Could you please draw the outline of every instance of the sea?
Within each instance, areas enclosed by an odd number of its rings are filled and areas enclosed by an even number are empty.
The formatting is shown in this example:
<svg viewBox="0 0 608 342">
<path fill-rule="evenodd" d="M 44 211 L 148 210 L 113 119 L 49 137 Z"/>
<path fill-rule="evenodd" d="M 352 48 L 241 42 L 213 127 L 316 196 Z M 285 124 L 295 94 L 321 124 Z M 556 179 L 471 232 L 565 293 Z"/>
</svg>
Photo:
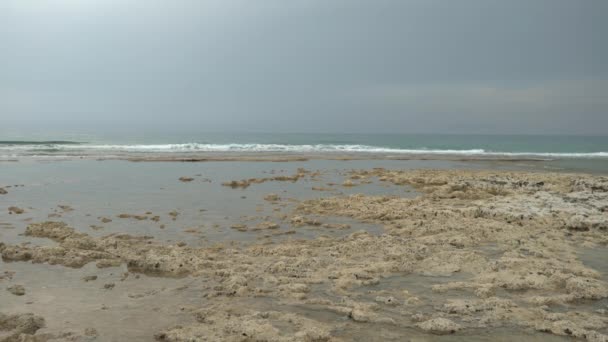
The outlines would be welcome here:
<svg viewBox="0 0 608 342">
<path fill-rule="evenodd" d="M 559 159 L 608 159 L 608 136 L 528 135 L 483 135 L 471 134 L 467 135 L 445 134 L 350 134 L 328 133 L 319 134 L 301 133 L 255 133 L 165 132 L 122 131 L 103 133 L 59 132 L 18 133 L 12 132 L 0 132 L 0 158 L 85 156 L 108 157 L 119 155 L 129 155 L 219 153 L 223 154 L 240 153 L 343 154 L 411 156 L 422 155 L 426 157 L 436 155 L 461 157 L 522 158 Z"/>
</svg>

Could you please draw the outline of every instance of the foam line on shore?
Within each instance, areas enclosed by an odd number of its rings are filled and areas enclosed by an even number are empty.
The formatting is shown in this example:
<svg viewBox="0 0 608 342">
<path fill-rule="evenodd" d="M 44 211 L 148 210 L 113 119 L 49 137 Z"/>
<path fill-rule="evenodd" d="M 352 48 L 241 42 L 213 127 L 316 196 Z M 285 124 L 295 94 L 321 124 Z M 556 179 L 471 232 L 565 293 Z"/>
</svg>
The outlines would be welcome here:
<svg viewBox="0 0 608 342">
<path fill-rule="evenodd" d="M 22 155 L 38 155 L 67 153 L 71 155 L 91 155 L 102 156 L 108 153 L 193 153 L 199 152 L 240 153 L 260 152 L 275 153 L 355 153 L 371 154 L 375 153 L 413 155 L 441 155 L 487 157 L 529 157 L 552 158 L 608 158 L 608 152 L 515 152 L 487 151 L 483 149 L 455 149 L 397 148 L 363 145 L 306 144 L 299 145 L 283 144 L 208 144 L 196 143 L 174 144 L 137 144 L 131 145 L 119 144 L 84 144 L 42 143 L 29 144 L 21 143 L 0 145 L 0 154 L 17 156 Z"/>
</svg>

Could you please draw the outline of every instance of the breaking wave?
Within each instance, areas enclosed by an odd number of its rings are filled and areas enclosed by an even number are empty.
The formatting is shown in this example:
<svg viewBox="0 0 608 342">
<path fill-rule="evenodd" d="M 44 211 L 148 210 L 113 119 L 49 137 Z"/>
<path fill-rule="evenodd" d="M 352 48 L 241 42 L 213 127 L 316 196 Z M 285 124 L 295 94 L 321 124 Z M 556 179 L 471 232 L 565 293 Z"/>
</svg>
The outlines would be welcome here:
<svg viewBox="0 0 608 342">
<path fill-rule="evenodd" d="M 53 155 L 80 155 L 84 156 L 93 155 L 97 156 L 109 154 L 174 153 L 214 153 L 250 153 L 255 152 L 278 153 L 350 153 L 424 155 L 454 155 L 484 157 L 527 157 L 550 158 L 608 158 L 608 152 L 555 153 L 549 152 L 513 152 L 487 151 L 483 149 L 434 149 L 418 148 L 410 149 L 363 145 L 351 144 L 261 144 L 254 143 L 248 144 L 212 144 L 196 143 L 174 144 L 136 144 L 132 145 L 96 144 L 89 144 L 65 141 L 49 141 L 39 142 L 17 141 L 0 141 L 0 154 L 16 156 Z"/>
</svg>

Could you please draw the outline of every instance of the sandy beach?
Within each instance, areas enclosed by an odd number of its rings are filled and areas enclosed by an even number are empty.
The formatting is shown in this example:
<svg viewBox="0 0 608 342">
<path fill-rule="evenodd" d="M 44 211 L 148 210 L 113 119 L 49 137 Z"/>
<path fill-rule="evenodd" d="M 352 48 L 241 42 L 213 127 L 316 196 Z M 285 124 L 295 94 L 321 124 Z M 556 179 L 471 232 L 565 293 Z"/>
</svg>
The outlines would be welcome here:
<svg viewBox="0 0 608 342">
<path fill-rule="evenodd" d="M 19 162 L 2 165 L 7 175 L 1 184 L 0 251 L 2 257 L 0 279 L 0 341 L 303 341 L 458 340 L 465 341 L 508 340 L 538 341 L 571 339 L 608 341 L 608 180 L 607 176 L 526 168 L 512 162 L 511 167 L 450 161 L 334 161 L 163 163 L 84 160 L 57 162 Z"/>
</svg>

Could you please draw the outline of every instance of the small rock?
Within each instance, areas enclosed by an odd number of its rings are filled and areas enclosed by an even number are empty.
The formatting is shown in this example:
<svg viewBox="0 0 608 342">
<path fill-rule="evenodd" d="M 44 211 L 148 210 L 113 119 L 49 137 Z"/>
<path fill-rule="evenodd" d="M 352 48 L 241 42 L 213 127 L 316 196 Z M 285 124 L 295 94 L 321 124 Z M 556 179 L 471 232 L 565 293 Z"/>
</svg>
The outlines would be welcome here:
<svg viewBox="0 0 608 342">
<path fill-rule="evenodd" d="M 142 215 L 141 215 L 123 214 L 125 213 L 118 215 L 117 217 L 125 219 L 133 218 L 134 219 L 142 221 L 143 220 L 147 220 L 148 218 L 149 217 Z"/>
<path fill-rule="evenodd" d="M 421 322 L 425 320 L 426 318 L 424 314 L 420 313 L 416 313 L 411 316 L 411 320 L 414 322 Z"/>
<path fill-rule="evenodd" d="M 230 227 L 233 229 L 235 229 L 239 231 L 247 231 L 247 229 L 248 229 L 246 225 L 242 224 L 235 224 Z"/>
<path fill-rule="evenodd" d="M 268 221 L 265 221 L 258 224 L 255 229 L 261 230 L 264 229 L 278 229 L 280 226 L 276 223 Z"/>
<path fill-rule="evenodd" d="M 281 198 L 276 194 L 272 193 L 267 195 L 264 197 L 264 200 L 272 202 L 278 201 Z"/>
<path fill-rule="evenodd" d="M 86 282 L 98 280 L 96 279 L 99 278 L 95 275 L 89 275 L 91 276 L 86 276 L 81 279 Z"/>
<path fill-rule="evenodd" d="M 20 208 L 15 206 L 12 206 L 8 208 L 9 214 L 23 214 L 24 212 L 24 210 Z"/>
<path fill-rule="evenodd" d="M 107 290 L 110 290 L 114 288 L 115 286 L 115 284 L 113 283 L 107 283 L 105 284 L 104 284 L 103 288 Z"/>
<path fill-rule="evenodd" d="M 495 292 L 493 287 L 489 286 L 484 286 L 475 290 L 475 295 L 481 298 L 487 298 L 494 295 Z"/>
<path fill-rule="evenodd" d="M 18 296 L 22 296 L 25 295 L 25 291 L 26 293 L 24 286 L 20 285 L 14 285 L 9 287 L 8 286 L 7 290 L 14 295 Z"/>
<path fill-rule="evenodd" d="M 0 275 L 0 280 L 2 280 L 6 279 L 11 280 L 13 277 L 15 273 L 14 271 L 5 271 L 1 274 Z"/>
<path fill-rule="evenodd" d="M 461 326 L 448 319 L 444 318 L 434 318 L 436 319 L 431 319 L 421 323 L 415 325 L 423 330 L 440 335 L 445 334 L 451 334 L 456 332 L 460 330 Z"/>
<path fill-rule="evenodd" d="M 342 230 L 349 229 L 352 227 L 348 224 L 330 223 L 328 224 L 323 224 L 322 226 L 325 228 L 333 229 L 337 229 Z"/>
<path fill-rule="evenodd" d="M 120 266 L 122 263 L 123 262 L 119 259 L 103 259 L 98 261 L 97 260 L 96 267 L 99 268 L 107 268 Z"/>
<path fill-rule="evenodd" d="M 84 331 L 84 335 L 89 337 L 93 337 L 98 336 L 98 333 L 96 329 L 94 328 L 86 328 Z"/>
<path fill-rule="evenodd" d="M 179 181 L 184 182 L 190 182 L 194 180 L 194 178 L 188 177 L 181 177 L 180 176 Z"/>
<path fill-rule="evenodd" d="M 347 187 L 352 187 L 356 185 L 356 184 L 351 181 L 351 180 L 347 180 L 342 183 L 342 186 Z"/>
</svg>

